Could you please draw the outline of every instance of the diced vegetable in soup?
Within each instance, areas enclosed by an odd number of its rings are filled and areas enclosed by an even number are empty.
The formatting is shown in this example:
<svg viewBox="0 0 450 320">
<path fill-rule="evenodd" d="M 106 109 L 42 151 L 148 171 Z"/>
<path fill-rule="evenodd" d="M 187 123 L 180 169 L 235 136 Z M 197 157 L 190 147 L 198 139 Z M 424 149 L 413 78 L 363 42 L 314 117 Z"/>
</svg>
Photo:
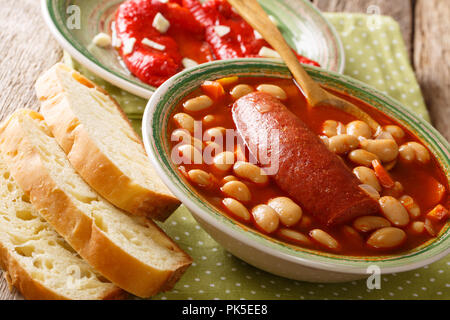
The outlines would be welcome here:
<svg viewBox="0 0 450 320">
<path fill-rule="evenodd" d="M 172 159 L 191 186 L 226 216 L 273 239 L 298 247 L 340 254 L 361 256 L 394 253 L 410 250 L 437 236 L 448 222 L 448 187 L 447 178 L 429 149 L 408 130 L 379 111 L 363 102 L 339 92 L 334 93 L 360 107 L 380 123 L 381 127 L 375 132 L 364 122 L 342 111 L 329 107 L 309 108 L 297 85 L 290 79 L 251 77 L 230 77 L 208 81 L 185 97 L 173 112 L 169 126 L 172 150 Z"/>
</svg>

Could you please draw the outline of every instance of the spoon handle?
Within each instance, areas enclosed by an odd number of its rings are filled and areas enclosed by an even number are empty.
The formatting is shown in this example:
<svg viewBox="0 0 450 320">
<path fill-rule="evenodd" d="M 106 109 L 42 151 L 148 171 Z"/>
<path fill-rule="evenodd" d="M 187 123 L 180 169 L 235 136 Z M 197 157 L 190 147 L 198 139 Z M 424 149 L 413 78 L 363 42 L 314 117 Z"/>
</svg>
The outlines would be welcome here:
<svg viewBox="0 0 450 320">
<path fill-rule="evenodd" d="M 227 0 L 245 20 L 256 30 L 260 33 L 263 37 L 278 53 L 284 61 L 293 75 L 310 105 L 314 106 L 324 100 L 326 100 L 326 93 L 317 83 L 313 81 L 303 68 L 292 50 L 278 29 L 269 18 L 268 16 L 256 0 Z"/>
</svg>

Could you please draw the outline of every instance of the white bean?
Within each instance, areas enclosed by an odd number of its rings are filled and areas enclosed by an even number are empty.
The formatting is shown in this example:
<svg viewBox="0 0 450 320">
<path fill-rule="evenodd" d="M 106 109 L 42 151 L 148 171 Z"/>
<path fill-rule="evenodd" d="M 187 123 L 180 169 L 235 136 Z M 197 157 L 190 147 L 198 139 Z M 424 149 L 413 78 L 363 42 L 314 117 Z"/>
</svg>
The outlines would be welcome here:
<svg viewBox="0 0 450 320">
<path fill-rule="evenodd" d="M 429 162 L 431 157 L 430 156 L 429 151 L 422 145 L 416 142 L 408 142 L 402 145 L 401 145 L 399 149 L 400 159 L 404 161 L 405 162 L 414 162 L 412 161 L 418 162 L 422 164 L 425 164 Z"/>
<path fill-rule="evenodd" d="M 244 84 L 238 84 L 240 85 L 236 85 L 230 92 L 230 95 L 235 99 L 239 99 L 239 98 L 252 92 L 253 92 L 253 88 L 251 86 Z"/>
<path fill-rule="evenodd" d="M 238 161 L 234 164 L 233 169 L 234 173 L 238 176 L 245 179 L 249 180 L 257 184 L 264 184 L 268 182 L 268 177 L 261 168 L 251 163 L 243 161 Z"/>
<path fill-rule="evenodd" d="M 226 183 L 221 187 L 221 191 L 227 196 L 244 202 L 250 201 L 251 197 L 251 195 L 250 191 L 246 185 L 240 181 L 230 181 Z"/>
<path fill-rule="evenodd" d="M 215 121 L 216 123 L 216 117 L 213 115 L 208 115 L 204 116 L 202 120 L 204 125 L 210 125 L 214 123 Z"/>
<path fill-rule="evenodd" d="M 366 122 L 360 120 L 356 120 L 351 122 L 346 125 L 346 132 L 347 134 L 355 136 L 359 139 L 363 138 L 367 139 L 371 138 L 372 134 L 371 130 L 369 126 Z"/>
<path fill-rule="evenodd" d="M 227 171 L 233 166 L 235 159 L 235 157 L 234 152 L 229 151 L 225 151 L 216 155 L 213 160 L 214 166 L 216 168 L 221 171 Z"/>
<path fill-rule="evenodd" d="M 310 237 L 323 246 L 334 250 L 339 248 L 339 244 L 337 240 L 332 237 L 331 235 L 324 231 L 320 229 L 314 229 L 309 232 Z"/>
<path fill-rule="evenodd" d="M 366 184 L 362 184 L 358 186 L 369 196 L 373 199 L 378 201 L 380 199 L 380 195 L 378 191 L 370 185 Z"/>
<path fill-rule="evenodd" d="M 387 139 L 367 139 L 361 141 L 361 148 L 376 155 L 377 155 L 379 159 L 383 162 L 389 162 L 393 160 L 397 157 L 399 151 L 398 146 L 395 140 Z"/>
<path fill-rule="evenodd" d="M 398 200 L 391 196 L 384 196 L 379 199 L 380 208 L 383 214 L 394 226 L 405 227 L 409 222 L 409 214 L 405 208 Z"/>
<path fill-rule="evenodd" d="M 374 170 L 371 169 L 363 166 L 358 166 L 353 169 L 353 172 L 356 176 L 361 182 L 361 183 L 369 185 L 373 187 L 376 191 L 380 192 L 382 189 Z"/>
<path fill-rule="evenodd" d="M 234 215 L 239 218 L 245 221 L 249 221 L 250 219 L 250 214 L 245 206 L 240 202 L 232 198 L 224 198 L 222 202 L 225 207 Z"/>
<path fill-rule="evenodd" d="M 202 95 L 194 98 L 192 98 L 184 102 L 183 105 L 184 109 L 189 112 L 195 112 L 204 110 L 212 106 L 213 104 L 213 100 L 207 96 L 206 95 Z"/>
<path fill-rule="evenodd" d="M 421 211 L 419 206 L 410 195 L 404 195 L 399 198 L 399 199 L 402 205 L 406 208 L 412 219 L 416 219 L 421 215 Z"/>
<path fill-rule="evenodd" d="M 354 228 L 362 232 L 366 232 L 385 227 L 389 227 L 391 226 L 390 222 L 386 219 L 382 217 L 376 216 L 362 216 L 354 220 L 353 224 Z"/>
<path fill-rule="evenodd" d="M 372 161 L 375 160 L 379 160 L 379 158 L 374 154 L 365 150 L 361 149 L 358 149 L 351 151 L 348 156 L 351 161 L 357 164 L 369 167 L 372 165 Z"/>
<path fill-rule="evenodd" d="M 178 150 L 182 157 L 182 163 L 185 164 L 201 164 L 203 159 L 202 156 L 201 152 L 196 148 L 194 146 L 185 144 L 178 147 Z"/>
<path fill-rule="evenodd" d="M 267 93 L 280 100 L 285 100 L 287 99 L 287 95 L 285 91 L 280 87 L 275 85 L 269 84 L 261 84 L 255 89 L 258 91 Z"/>
<path fill-rule="evenodd" d="M 174 115 L 173 118 L 177 126 L 183 129 L 187 130 L 191 133 L 195 132 L 194 131 L 194 125 L 195 121 L 193 117 L 185 113 L 178 113 Z"/>
<path fill-rule="evenodd" d="M 203 138 L 204 141 L 215 141 L 219 139 L 223 142 L 223 136 L 224 136 L 226 132 L 226 128 L 222 127 L 214 127 L 205 131 Z"/>
<path fill-rule="evenodd" d="M 403 243 L 406 239 L 406 233 L 402 230 L 398 228 L 392 227 L 386 227 L 377 230 L 371 235 L 367 241 L 368 245 L 374 248 L 381 249 L 389 249 L 397 247 Z"/>
<path fill-rule="evenodd" d="M 302 210 L 300 206 L 299 206 L 288 197 L 277 197 L 269 200 L 268 205 L 276 211 L 279 216 L 280 220 L 282 224 L 288 227 L 295 225 L 302 217 Z"/>
<path fill-rule="evenodd" d="M 279 223 L 279 217 L 277 213 L 270 206 L 262 204 L 255 206 L 252 210 L 252 214 L 257 225 L 262 230 L 267 233 L 271 233 L 275 231 L 278 227 Z"/>
<path fill-rule="evenodd" d="M 343 154 L 349 152 L 358 147 L 359 143 L 359 141 L 355 136 L 344 134 L 340 134 L 342 135 L 337 135 L 330 138 L 329 139 L 329 150 L 337 154 Z"/>
<path fill-rule="evenodd" d="M 345 126 L 340 122 L 333 120 L 326 120 L 322 125 L 322 133 L 329 138 L 340 134 L 343 134 L 345 130 Z"/>
<path fill-rule="evenodd" d="M 294 230 L 285 228 L 282 228 L 278 231 L 278 235 L 283 238 L 289 241 L 297 243 L 304 245 L 309 245 L 311 244 L 311 240 L 305 235 L 304 234 Z"/>
<path fill-rule="evenodd" d="M 425 230 L 425 226 L 424 222 L 420 221 L 415 221 L 411 223 L 410 229 L 413 233 L 418 234 L 422 234 Z"/>
<path fill-rule="evenodd" d="M 196 184 L 201 187 L 208 187 L 212 185 L 212 178 L 210 174 L 200 169 L 193 169 L 188 172 L 189 179 Z"/>
<path fill-rule="evenodd" d="M 221 181 L 222 181 L 222 184 L 224 184 L 231 181 L 238 181 L 238 180 L 235 176 L 231 175 L 227 175 L 229 176 L 225 176 Z"/>
<path fill-rule="evenodd" d="M 385 127 L 384 125 L 384 130 L 390 133 L 397 143 L 403 139 L 405 135 L 403 129 L 396 125 L 386 125 Z"/>
<path fill-rule="evenodd" d="M 185 129 L 176 129 L 172 132 L 171 137 L 171 141 L 178 141 L 185 144 L 189 144 L 193 145 L 196 149 L 202 150 L 203 148 L 203 142 L 196 138 L 191 136 L 189 132 Z"/>
</svg>

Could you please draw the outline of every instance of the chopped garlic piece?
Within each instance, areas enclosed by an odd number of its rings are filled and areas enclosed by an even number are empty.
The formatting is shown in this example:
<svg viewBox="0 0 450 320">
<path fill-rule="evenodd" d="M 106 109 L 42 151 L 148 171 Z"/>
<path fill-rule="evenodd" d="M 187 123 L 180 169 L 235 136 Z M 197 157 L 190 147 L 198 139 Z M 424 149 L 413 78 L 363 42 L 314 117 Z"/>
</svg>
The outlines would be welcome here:
<svg viewBox="0 0 450 320">
<path fill-rule="evenodd" d="M 254 30 L 254 33 L 255 39 L 262 39 L 263 38 L 261 34 L 256 30 Z"/>
<path fill-rule="evenodd" d="M 229 33 L 231 29 L 229 28 L 231 27 L 220 25 L 216 25 L 218 26 L 214 26 L 214 32 L 220 37 L 222 37 Z"/>
<path fill-rule="evenodd" d="M 134 37 L 130 37 L 132 38 L 128 38 L 123 41 L 123 51 L 122 51 L 124 55 L 127 55 L 133 52 L 134 47 L 136 40 Z"/>
<path fill-rule="evenodd" d="M 258 54 L 260 56 L 270 58 L 281 58 L 281 56 L 274 50 L 267 47 L 263 46 L 260 50 Z"/>
<path fill-rule="evenodd" d="M 100 33 L 99 33 L 94 37 L 92 41 L 96 46 L 101 47 L 106 47 L 111 45 L 111 37 L 107 34 L 102 32 Z"/>
<path fill-rule="evenodd" d="M 170 26 L 170 22 L 159 12 L 155 15 L 152 25 L 152 26 L 161 33 L 166 33 Z"/>
<path fill-rule="evenodd" d="M 195 61 L 191 59 L 187 58 L 183 58 L 182 61 L 182 65 L 183 63 L 184 68 L 190 68 L 198 65 L 199 64 Z"/>
<path fill-rule="evenodd" d="M 165 50 L 166 46 L 153 41 L 147 38 L 144 38 L 141 42 L 141 43 L 157 50 L 161 51 Z"/>
</svg>

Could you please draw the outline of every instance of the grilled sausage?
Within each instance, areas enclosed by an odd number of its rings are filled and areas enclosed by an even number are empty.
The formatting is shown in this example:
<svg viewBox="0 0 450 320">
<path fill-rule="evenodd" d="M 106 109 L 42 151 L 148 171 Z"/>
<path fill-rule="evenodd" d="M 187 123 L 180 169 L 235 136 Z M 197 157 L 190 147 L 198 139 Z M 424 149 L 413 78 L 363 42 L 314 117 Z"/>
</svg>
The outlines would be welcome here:
<svg viewBox="0 0 450 320">
<path fill-rule="evenodd" d="M 272 169 L 278 164 L 278 169 L 273 173 L 273 178 L 279 187 L 299 203 L 308 212 L 313 215 L 322 223 L 328 225 L 333 225 L 349 221 L 358 216 L 372 214 L 379 211 L 379 205 L 359 188 L 360 182 L 337 156 L 329 151 L 317 135 L 310 130 L 307 125 L 303 122 L 278 100 L 270 95 L 262 92 L 254 92 L 242 97 L 235 102 L 232 109 L 233 118 L 239 134 L 246 144 L 252 154 L 264 168 L 264 162 L 269 159 Z"/>
</svg>

